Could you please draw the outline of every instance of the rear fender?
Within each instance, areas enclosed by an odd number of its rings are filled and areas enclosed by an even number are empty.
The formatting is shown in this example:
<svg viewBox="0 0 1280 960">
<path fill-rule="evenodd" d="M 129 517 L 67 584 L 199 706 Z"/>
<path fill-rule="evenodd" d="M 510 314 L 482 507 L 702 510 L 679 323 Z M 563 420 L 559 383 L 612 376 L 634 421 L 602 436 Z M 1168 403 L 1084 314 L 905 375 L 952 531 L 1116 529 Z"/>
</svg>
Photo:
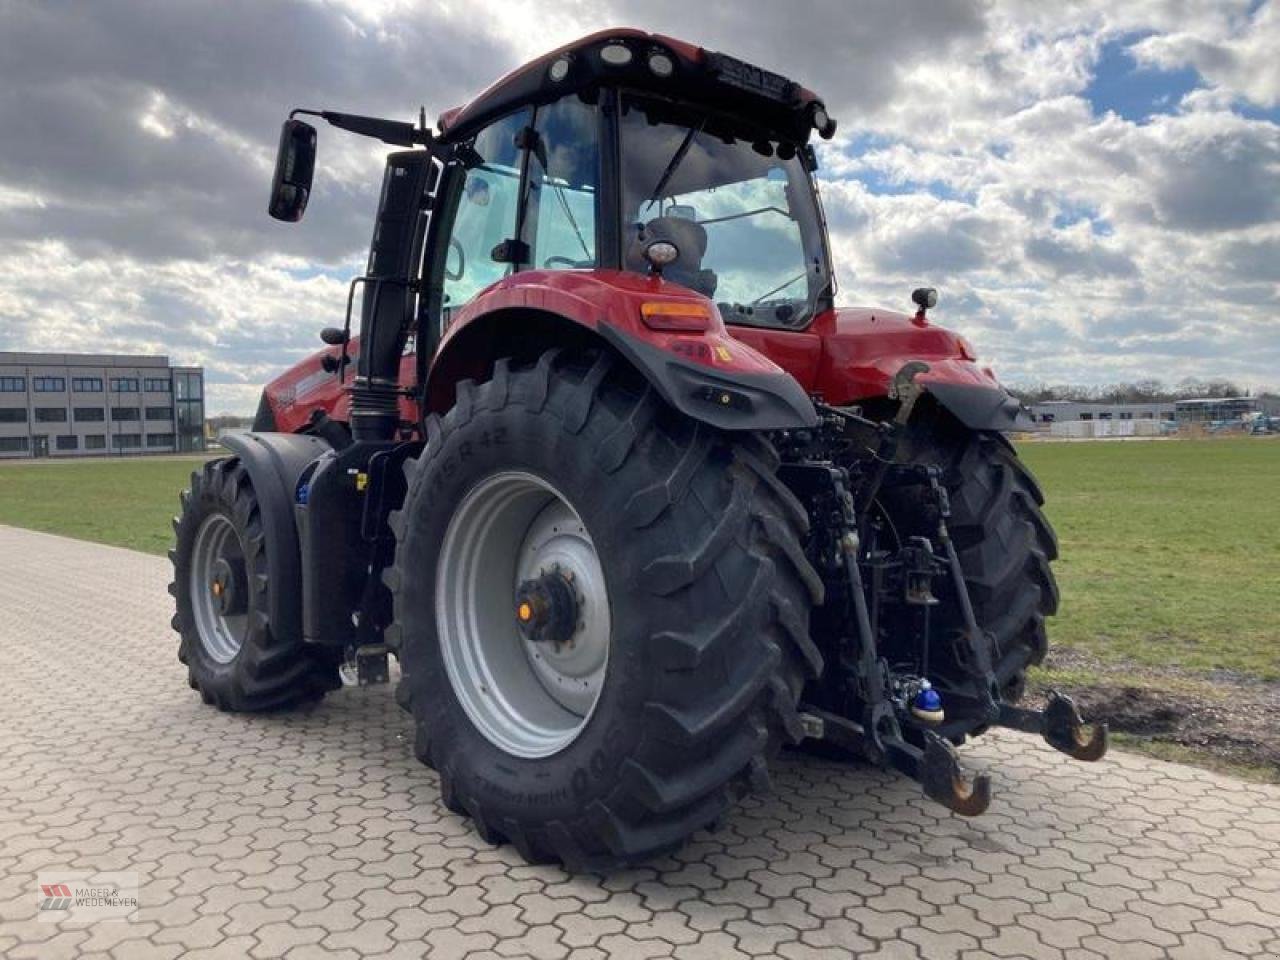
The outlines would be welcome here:
<svg viewBox="0 0 1280 960">
<path fill-rule="evenodd" d="M 309 465 L 331 448 L 326 442 L 315 436 L 275 433 L 243 433 L 224 436 L 218 441 L 237 457 L 248 473 L 258 500 L 271 583 L 269 610 L 271 629 L 282 636 L 295 640 L 302 637 L 301 606 L 302 577 L 299 540 L 293 507 L 297 482 Z"/>
<path fill-rule="evenodd" d="M 462 378 L 479 376 L 497 357 L 542 350 L 583 341 L 608 344 L 643 375 L 669 404 L 690 417 L 725 430 L 779 430 L 814 426 L 819 421 L 811 400 L 797 380 L 758 351 L 730 336 L 714 304 L 704 296 L 659 278 L 612 270 L 568 271 L 522 271 L 489 287 L 460 310 L 442 341 L 427 381 L 428 411 L 441 413 L 452 404 L 455 384 Z M 651 330 L 641 319 L 640 304 L 659 300 L 708 307 L 713 320 L 701 331 Z"/>
<path fill-rule="evenodd" d="M 889 397 L 894 376 L 909 361 L 927 362 L 930 370 L 917 376 L 917 382 L 965 426 L 975 430 L 1029 430 L 1033 423 L 988 367 L 979 366 L 970 344 L 954 332 L 892 311 L 847 308 L 827 312 L 816 319 L 810 331 L 822 340 L 822 357 L 813 387 L 827 401 L 841 406 Z"/>
</svg>

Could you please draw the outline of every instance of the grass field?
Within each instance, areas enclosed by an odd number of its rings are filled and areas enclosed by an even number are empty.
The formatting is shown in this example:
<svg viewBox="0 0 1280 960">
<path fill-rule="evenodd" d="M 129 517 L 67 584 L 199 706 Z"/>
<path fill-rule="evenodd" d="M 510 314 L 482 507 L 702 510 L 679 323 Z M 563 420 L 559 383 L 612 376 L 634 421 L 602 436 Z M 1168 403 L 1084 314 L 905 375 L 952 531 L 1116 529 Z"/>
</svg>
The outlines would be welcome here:
<svg viewBox="0 0 1280 960">
<path fill-rule="evenodd" d="M 192 470 L 197 469 L 203 458 L 177 457 L 91 461 L 56 461 L 0 463 L 0 524 L 7 524 L 164 555 L 172 545 L 171 518 L 179 512 L 178 492 L 187 487 Z"/>
<path fill-rule="evenodd" d="M 1050 625 L 1052 643 L 1084 651 L 1104 661 L 1122 661 L 1155 667 L 1176 667 L 1201 676 L 1224 670 L 1270 680 L 1280 679 L 1280 441 L 1241 439 L 1131 443 L 1032 443 L 1020 449 L 1045 488 L 1048 513 L 1060 536 L 1061 558 L 1056 567 L 1062 590 L 1062 610 Z M 178 510 L 177 496 L 198 460 L 176 458 L 0 464 L 0 522 L 163 554 L 171 543 L 170 517 Z"/>
<path fill-rule="evenodd" d="M 1061 557 L 1055 567 L 1062 593 L 1061 613 L 1051 622 L 1050 637 L 1054 645 L 1078 648 L 1105 660 L 1121 659 L 1155 667 L 1177 667 L 1201 675 L 1224 669 L 1268 680 L 1280 679 L 1280 441 L 1235 438 L 1195 441 L 1025 444 L 1019 451 L 1043 483 L 1048 515 L 1060 538 Z"/>
</svg>

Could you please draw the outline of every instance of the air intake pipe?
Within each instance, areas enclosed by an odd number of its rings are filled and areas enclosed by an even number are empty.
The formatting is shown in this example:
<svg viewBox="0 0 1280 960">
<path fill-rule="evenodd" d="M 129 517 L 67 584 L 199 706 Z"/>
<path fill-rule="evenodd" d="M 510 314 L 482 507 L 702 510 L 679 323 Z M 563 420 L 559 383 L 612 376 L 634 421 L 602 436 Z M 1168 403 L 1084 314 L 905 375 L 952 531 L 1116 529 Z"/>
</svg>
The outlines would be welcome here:
<svg viewBox="0 0 1280 960">
<path fill-rule="evenodd" d="M 387 160 L 363 292 L 359 356 L 352 391 L 351 426 L 354 441 L 386 442 L 394 439 L 398 425 L 399 369 L 404 343 L 414 317 L 416 264 L 420 261 L 426 201 L 436 171 L 429 152 L 420 150 L 392 153 Z"/>
</svg>

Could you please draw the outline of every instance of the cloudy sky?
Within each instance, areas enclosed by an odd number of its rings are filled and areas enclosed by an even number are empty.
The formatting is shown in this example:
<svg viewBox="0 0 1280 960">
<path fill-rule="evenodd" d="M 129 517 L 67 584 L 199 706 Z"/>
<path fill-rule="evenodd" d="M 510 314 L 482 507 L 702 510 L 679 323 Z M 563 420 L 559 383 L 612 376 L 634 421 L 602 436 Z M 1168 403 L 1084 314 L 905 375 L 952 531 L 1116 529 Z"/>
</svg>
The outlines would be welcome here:
<svg viewBox="0 0 1280 960">
<path fill-rule="evenodd" d="M 363 266 L 381 169 L 380 151 L 354 138 L 321 130 L 321 168 L 306 222 L 285 226 L 266 217 L 265 202 L 279 123 L 298 104 L 413 119 L 422 103 L 431 118 L 530 56 L 603 26 L 629 24 L 672 34 L 785 73 L 824 95 L 841 131 L 821 152 L 824 199 L 833 233 L 841 302 L 905 307 L 910 288 L 927 282 L 943 292 L 935 320 L 963 330 L 1009 383 L 1229 376 L 1255 388 L 1280 384 L 1280 0 L 1063 0 L 711 0 L 422 1 L 230 0 L 201 4 L 164 0 L 0 0 L 0 349 L 163 353 L 207 368 L 209 411 L 251 412 L 261 383 L 316 346 L 319 328 L 341 322 L 347 278 Z"/>
</svg>

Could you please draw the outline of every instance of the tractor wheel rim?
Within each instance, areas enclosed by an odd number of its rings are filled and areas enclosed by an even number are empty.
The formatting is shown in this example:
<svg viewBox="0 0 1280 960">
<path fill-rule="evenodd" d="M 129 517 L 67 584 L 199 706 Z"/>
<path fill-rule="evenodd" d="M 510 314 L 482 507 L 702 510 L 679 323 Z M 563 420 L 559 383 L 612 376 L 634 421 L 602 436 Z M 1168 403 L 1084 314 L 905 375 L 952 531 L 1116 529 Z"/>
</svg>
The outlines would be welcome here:
<svg viewBox="0 0 1280 960">
<path fill-rule="evenodd" d="M 201 644 L 207 655 L 216 662 L 225 664 L 233 660 L 242 647 L 248 627 L 248 612 L 225 613 L 220 595 L 229 588 L 225 581 L 227 567 L 243 571 L 244 553 L 233 523 L 225 514 L 213 513 L 206 517 L 199 527 L 194 541 L 190 571 L 190 594 L 194 619 Z M 230 588 L 240 590 L 242 597 L 247 585 L 240 583 Z"/>
<path fill-rule="evenodd" d="M 567 747 L 586 727 L 599 700 L 607 669 L 611 632 L 611 611 L 603 569 L 589 531 L 568 499 L 549 482 L 530 473 L 509 471 L 488 476 L 468 493 L 449 522 L 442 545 L 436 580 L 435 616 L 445 667 L 455 696 L 475 727 L 491 742 L 510 755 L 525 758 L 547 757 Z M 521 584 L 554 574 L 564 578 L 572 586 L 576 622 L 571 636 L 563 643 L 535 642 L 520 629 L 517 598 Z"/>
</svg>

